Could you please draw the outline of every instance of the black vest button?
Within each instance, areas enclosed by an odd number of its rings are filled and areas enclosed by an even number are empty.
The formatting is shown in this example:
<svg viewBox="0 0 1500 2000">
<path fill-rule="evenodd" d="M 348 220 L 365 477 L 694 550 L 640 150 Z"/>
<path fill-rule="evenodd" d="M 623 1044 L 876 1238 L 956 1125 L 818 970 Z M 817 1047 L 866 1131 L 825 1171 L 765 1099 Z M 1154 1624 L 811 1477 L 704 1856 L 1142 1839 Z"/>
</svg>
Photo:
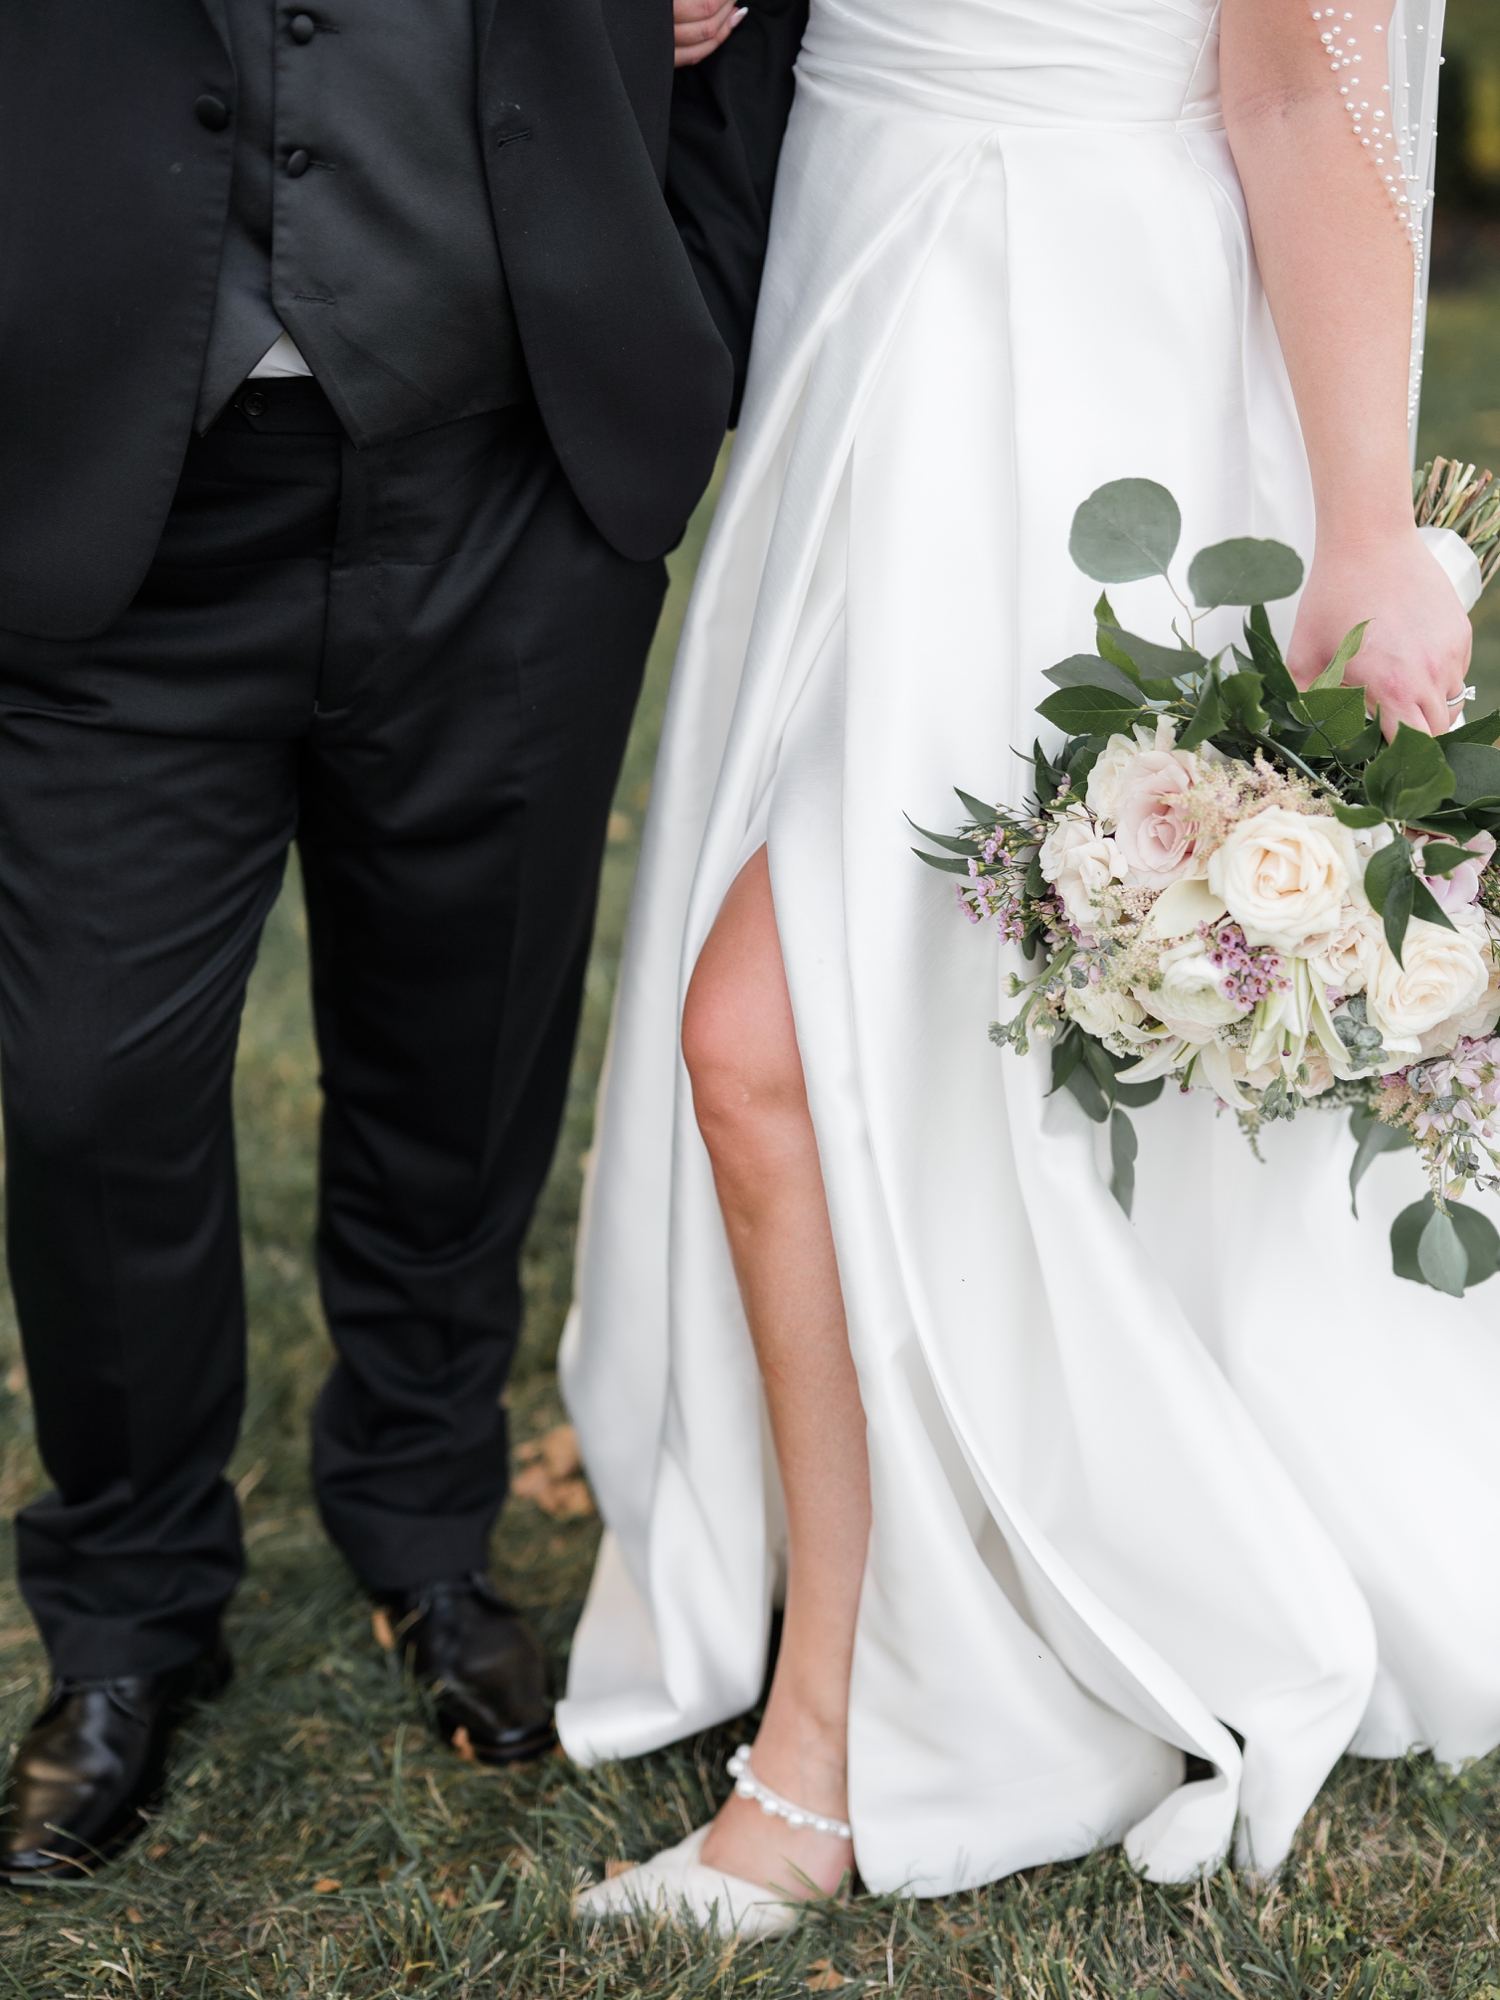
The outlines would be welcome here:
<svg viewBox="0 0 1500 2000">
<path fill-rule="evenodd" d="M 240 399 L 240 406 L 244 414 L 252 420 L 264 414 L 267 404 L 267 398 L 263 392 L 256 390 L 251 390 Z"/>
<path fill-rule="evenodd" d="M 305 45 L 313 39 L 316 32 L 316 23 L 313 17 L 304 12 L 292 16 L 289 27 L 294 42 Z"/>
<path fill-rule="evenodd" d="M 197 99 L 194 106 L 196 117 L 202 126 L 213 133 L 223 131 L 230 123 L 230 111 L 225 102 L 216 95 L 204 94 Z"/>
<path fill-rule="evenodd" d="M 298 148 L 291 153 L 286 162 L 286 171 L 289 177 L 297 178 L 305 174 L 310 164 L 310 154 L 304 149 Z"/>
</svg>

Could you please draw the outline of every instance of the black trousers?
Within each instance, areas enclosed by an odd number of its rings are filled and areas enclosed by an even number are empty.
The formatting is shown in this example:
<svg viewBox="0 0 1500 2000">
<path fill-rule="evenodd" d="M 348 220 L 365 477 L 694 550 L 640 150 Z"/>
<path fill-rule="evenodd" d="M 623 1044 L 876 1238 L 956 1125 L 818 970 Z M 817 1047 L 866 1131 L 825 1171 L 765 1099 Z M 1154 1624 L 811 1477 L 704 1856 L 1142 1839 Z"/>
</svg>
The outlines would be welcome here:
<svg viewBox="0 0 1500 2000">
<path fill-rule="evenodd" d="M 6 1140 L 8 1249 L 43 1457 L 56 1487 L 17 1519 L 20 1584 L 60 1673 L 80 1678 L 165 1669 L 207 1643 L 242 1568 L 236 1500 L 222 1475 L 242 1415 L 244 1321 L 230 1088 L 245 982 L 294 837 L 304 872 L 323 1089 L 318 1260 L 325 1311 L 338 1358 L 315 1411 L 313 1477 L 327 1530 L 368 1585 L 397 1589 L 481 1565 L 508 1479 L 500 1393 L 519 1330 L 518 1251 L 556 1139 L 576 1025 L 607 812 L 664 586 L 663 565 L 620 558 L 582 516 L 530 406 L 467 419 L 356 453 L 312 383 L 256 384 L 191 451 L 153 568 L 129 611 L 100 640 L 60 643 L 0 635 L 0 1063 Z"/>
</svg>

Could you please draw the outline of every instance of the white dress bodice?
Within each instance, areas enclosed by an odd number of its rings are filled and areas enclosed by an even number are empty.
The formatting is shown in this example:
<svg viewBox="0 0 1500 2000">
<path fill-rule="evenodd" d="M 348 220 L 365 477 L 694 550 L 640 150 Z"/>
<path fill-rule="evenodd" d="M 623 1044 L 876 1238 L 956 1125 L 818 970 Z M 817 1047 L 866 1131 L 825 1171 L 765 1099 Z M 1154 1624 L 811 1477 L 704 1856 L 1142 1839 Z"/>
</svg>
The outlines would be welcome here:
<svg viewBox="0 0 1500 2000">
<path fill-rule="evenodd" d="M 933 112 L 1006 125 L 1046 127 L 1217 126 L 1220 121 L 1217 56 L 1218 0 L 920 0 L 814 0 L 800 70 Z"/>
</svg>

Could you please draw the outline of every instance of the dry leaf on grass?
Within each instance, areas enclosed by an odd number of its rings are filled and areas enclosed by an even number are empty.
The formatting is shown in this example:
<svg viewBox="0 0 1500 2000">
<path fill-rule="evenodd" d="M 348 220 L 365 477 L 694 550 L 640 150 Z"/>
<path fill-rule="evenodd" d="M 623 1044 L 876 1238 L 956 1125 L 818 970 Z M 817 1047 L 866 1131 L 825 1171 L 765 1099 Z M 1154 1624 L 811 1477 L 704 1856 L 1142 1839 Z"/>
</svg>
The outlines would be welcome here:
<svg viewBox="0 0 1500 2000">
<path fill-rule="evenodd" d="M 315 1893 L 324 1894 L 337 1892 L 342 1886 L 340 1879 L 330 1876 L 324 1876 L 317 1879 L 313 1885 Z"/>
<path fill-rule="evenodd" d="M 519 1447 L 515 1456 L 522 1469 L 515 1475 L 511 1491 L 516 1497 L 529 1501 L 554 1519 L 579 1519 L 594 1514 L 594 1502 L 581 1472 L 581 1462 L 575 1429 L 566 1423 L 556 1427 L 541 1438 L 528 1441 Z"/>
<path fill-rule="evenodd" d="M 815 1991 L 831 1991 L 847 1983 L 845 1975 L 838 1972 L 829 1959 L 825 1958 L 814 1962 L 808 1968 L 809 1976 L 806 1982 L 809 1989 Z"/>
</svg>

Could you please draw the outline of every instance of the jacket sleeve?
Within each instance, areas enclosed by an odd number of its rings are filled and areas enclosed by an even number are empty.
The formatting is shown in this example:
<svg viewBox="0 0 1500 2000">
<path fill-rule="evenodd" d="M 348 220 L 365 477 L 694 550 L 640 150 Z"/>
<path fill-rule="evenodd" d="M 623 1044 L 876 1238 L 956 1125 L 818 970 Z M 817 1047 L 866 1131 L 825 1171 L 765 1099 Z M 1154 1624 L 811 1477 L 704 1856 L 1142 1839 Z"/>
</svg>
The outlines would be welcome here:
<svg viewBox="0 0 1500 2000">
<path fill-rule="evenodd" d="M 710 58 L 675 72 L 666 186 L 667 201 L 715 323 L 733 358 L 735 380 L 729 426 L 737 424 L 766 248 L 778 158 L 793 95 L 793 67 L 807 22 L 808 0 L 749 0 L 749 15 Z"/>
</svg>

